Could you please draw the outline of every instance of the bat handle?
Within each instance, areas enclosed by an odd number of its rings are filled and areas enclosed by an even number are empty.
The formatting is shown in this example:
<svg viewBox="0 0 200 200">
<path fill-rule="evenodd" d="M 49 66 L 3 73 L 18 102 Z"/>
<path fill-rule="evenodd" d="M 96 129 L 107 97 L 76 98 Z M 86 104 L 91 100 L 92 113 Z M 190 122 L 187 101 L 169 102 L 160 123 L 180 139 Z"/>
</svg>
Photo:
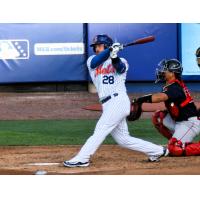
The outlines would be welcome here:
<svg viewBox="0 0 200 200">
<path fill-rule="evenodd" d="M 124 46 L 122 43 L 120 46 L 119 44 L 119 50 L 123 50 Z M 112 45 L 111 47 L 110 45 L 109 50 L 112 51 L 113 49 Z"/>
<path fill-rule="evenodd" d="M 123 50 L 124 46 L 122 43 L 119 47 L 120 50 Z"/>
</svg>

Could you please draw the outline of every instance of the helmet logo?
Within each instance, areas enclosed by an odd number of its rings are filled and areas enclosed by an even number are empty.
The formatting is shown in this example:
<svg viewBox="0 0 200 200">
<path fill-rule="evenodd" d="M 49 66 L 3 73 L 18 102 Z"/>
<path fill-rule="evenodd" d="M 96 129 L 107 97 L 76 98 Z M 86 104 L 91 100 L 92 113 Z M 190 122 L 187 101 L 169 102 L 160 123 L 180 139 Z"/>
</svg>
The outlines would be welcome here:
<svg viewBox="0 0 200 200">
<path fill-rule="evenodd" d="M 98 41 L 98 37 L 96 35 L 93 39 L 93 43 L 96 43 Z"/>
</svg>

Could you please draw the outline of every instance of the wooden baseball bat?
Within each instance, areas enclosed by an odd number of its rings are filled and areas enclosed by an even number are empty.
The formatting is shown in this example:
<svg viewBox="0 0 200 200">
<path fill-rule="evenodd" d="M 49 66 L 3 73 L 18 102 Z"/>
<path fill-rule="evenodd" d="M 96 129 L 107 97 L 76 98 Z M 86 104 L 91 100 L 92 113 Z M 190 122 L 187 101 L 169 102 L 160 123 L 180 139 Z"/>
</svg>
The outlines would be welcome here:
<svg viewBox="0 0 200 200">
<path fill-rule="evenodd" d="M 130 43 L 124 44 L 123 43 L 123 48 L 130 46 L 141 44 L 152 42 L 156 39 L 155 38 L 154 36 L 146 36 L 148 37 L 140 38 Z"/>
</svg>

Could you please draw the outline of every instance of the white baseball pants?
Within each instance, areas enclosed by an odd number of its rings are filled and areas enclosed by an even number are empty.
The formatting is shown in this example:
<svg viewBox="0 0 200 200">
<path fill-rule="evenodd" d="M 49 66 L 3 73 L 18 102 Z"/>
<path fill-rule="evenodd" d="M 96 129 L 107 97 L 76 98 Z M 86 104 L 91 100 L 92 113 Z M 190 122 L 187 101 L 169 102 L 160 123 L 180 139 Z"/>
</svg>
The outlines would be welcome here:
<svg viewBox="0 0 200 200">
<path fill-rule="evenodd" d="M 83 162 L 87 162 L 90 158 L 96 151 L 103 142 L 108 135 L 111 134 L 115 141 L 121 146 L 132 150 L 141 152 L 149 156 L 156 155 L 161 155 L 163 152 L 163 147 L 144 140 L 140 139 L 130 136 L 127 125 L 126 118 L 130 112 L 130 101 L 128 95 L 125 93 L 120 93 L 117 97 L 112 96 L 110 100 L 103 104 L 103 112 L 97 124 L 93 134 L 86 142 L 83 146 L 78 154 L 73 158 L 69 161 L 75 162 L 78 161 Z"/>
</svg>

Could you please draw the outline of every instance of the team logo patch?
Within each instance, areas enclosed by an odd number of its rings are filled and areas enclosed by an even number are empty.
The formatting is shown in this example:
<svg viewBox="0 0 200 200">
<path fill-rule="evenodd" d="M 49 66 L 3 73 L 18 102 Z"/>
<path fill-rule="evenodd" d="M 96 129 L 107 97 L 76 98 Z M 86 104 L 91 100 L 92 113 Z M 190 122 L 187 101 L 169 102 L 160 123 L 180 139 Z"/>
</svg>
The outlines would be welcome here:
<svg viewBox="0 0 200 200">
<path fill-rule="evenodd" d="M 0 59 L 28 59 L 29 57 L 29 44 L 28 40 L 0 40 Z"/>
<path fill-rule="evenodd" d="M 98 41 L 98 37 L 96 37 L 98 36 L 94 37 L 93 42 L 94 43 L 96 43 Z"/>
</svg>

